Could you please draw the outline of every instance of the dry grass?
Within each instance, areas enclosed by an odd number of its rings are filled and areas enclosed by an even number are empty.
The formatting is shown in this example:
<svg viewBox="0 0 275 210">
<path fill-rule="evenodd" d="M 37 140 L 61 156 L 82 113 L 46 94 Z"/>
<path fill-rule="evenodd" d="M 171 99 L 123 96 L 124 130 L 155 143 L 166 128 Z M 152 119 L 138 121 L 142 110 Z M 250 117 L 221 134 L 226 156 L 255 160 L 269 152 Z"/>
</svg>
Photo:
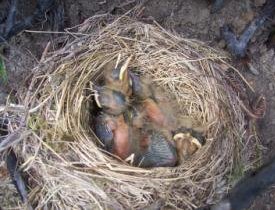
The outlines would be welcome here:
<svg viewBox="0 0 275 210">
<path fill-rule="evenodd" d="M 133 209 L 141 209 L 159 199 L 164 200 L 166 205 L 183 209 L 191 209 L 202 204 L 215 202 L 228 190 L 230 178 L 236 178 L 236 166 L 240 173 L 250 167 L 254 156 L 255 141 L 244 138 L 246 121 L 240 105 L 240 100 L 233 88 L 227 82 L 226 72 L 233 68 L 226 62 L 226 56 L 214 50 L 195 40 L 186 39 L 166 31 L 157 24 L 150 25 L 135 21 L 126 16 L 113 20 L 108 16 L 90 18 L 81 25 L 70 30 L 66 35 L 68 39 L 67 44 L 61 49 L 54 52 L 49 52 L 35 69 L 29 89 L 23 91 L 24 97 L 20 100 L 24 107 L 28 107 L 28 113 L 26 127 L 32 132 L 14 147 L 22 156 L 25 161 L 23 168 L 32 176 L 30 199 L 38 208 L 47 206 L 54 209 Z M 134 56 L 129 67 L 142 75 L 150 76 L 155 84 L 165 89 L 180 109 L 180 118 L 192 118 L 193 123 L 204 128 L 207 138 L 207 144 L 191 158 L 176 168 L 157 168 L 149 170 L 134 167 L 122 163 L 102 152 L 96 145 L 98 141 L 90 127 L 93 95 L 92 84 L 97 81 L 104 70 L 105 64 L 115 61 L 119 53 L 124 58 Z"/>
</svg>

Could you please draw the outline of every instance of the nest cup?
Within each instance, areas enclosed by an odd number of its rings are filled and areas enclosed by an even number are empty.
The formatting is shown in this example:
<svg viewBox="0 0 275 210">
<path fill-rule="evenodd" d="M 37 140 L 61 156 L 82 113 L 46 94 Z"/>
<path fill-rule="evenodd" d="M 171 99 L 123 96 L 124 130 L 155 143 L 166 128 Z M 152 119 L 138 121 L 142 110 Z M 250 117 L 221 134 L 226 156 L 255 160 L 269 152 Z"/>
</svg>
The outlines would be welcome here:
<svg viewBox="0 0 275 210">
<path fill-rule="evenodd" d="M 228 81 L 228 72 L 239 73 L 226 62 L 226 56 L 195 40 L 186 39 L 165 30 L 157 24 L 145 24 L 126 16 L 115 18 L 108 16 L 102 16 L 89 19 L 69 32 L 66 45 L 57 51 L 49 52 L 33 71 L 34 75 L 31 79 L 30 87 L 21 101 L 29 107 L 29 113 L 27 119 L 27 127 L 31 132 L 26 138 L 15 146 L 15 150 L 25 160 L 23 167 L 29 178 L 30 191 L 29 196 L 31 203 L 39 208 L 46 207 L 56 209 L 142 209 L 153 203 L 161 201 L 162 205 L 184 209 L 192 209 L 198 206 L 217 201 L 226 193 L 235 176 L 242 176 L 239 172 L 248 169 L 254 158 L 255 141 L 244 138 L 246 121 L 237 92 Z M 206 138 L 206 144 L 192 156 L 177 167 L 144 169 L 128 165 L 112 157 L 97 146 L 99 142 L 91 128 L 93 114 L 93 86 L 101 77 L 107 64 L 116 60 L 119 53 L 123 59 L 132 56 L 129 68 L 141 76 L 150 76 L 153 84 L 165 90 L 164 95 L 180 109 L 178 117 L 189 119 L 189 127 L 202 127 Z"/>
</svg>

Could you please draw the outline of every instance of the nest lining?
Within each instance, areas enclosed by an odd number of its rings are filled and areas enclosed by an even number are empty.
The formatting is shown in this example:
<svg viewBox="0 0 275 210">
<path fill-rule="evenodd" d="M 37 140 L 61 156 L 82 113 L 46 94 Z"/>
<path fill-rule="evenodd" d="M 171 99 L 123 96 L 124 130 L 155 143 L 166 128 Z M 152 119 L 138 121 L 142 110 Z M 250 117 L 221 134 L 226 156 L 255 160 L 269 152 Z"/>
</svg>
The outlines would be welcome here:
<svg viewBox="0 0 275 210">
<path fill-rule="evenodd" d="M 32 178 L 30 182 L 30 199 L 33 204 L 39 207 L 49 207 L 55 209 L 79 208 L 92 209 L 141 209 L 158 200 L 163 200 L 165 205 L 185 209 L 190 209 L 203 204 L 214 202 L 226 193 L 230 184 L 229 178 L 234 172 L 234 166 L 249 166 L 254 157 L 255 141 L 244 138 L 246 120 L 240 105 L 240 99 L 232 86 L 227 81 L 226 72 L 233 68 L 226 62 L 227 58 L 220 52 L 214 50 L 195 40 L 186 39 L 166 31 L 157 24 L 145 24 L 126 16 L 115 19 L 108 17 L 92 17 L 74 29 L 78 30 L 62 49 L 49 53 L 43 61 L 33 70 L 34 74 L 29 90 L 24 92 L 25 96 L 22 101 L 31 111 L 28 117 L 27 124 L 32 133 L 15 147 L 16 151 L 23 151 L 24 166 L 25 170 Z M 97 146 L 98 140 L 91 129 L 93 96 L 93 84 L 99 80 L 107 64 L 114 61 L 120 53 L 125 58 L 133 56 L 129 66 L 136 73 L 142 76 L 149 76 L 154 84 L 166 91 L 165 95 L 179 107 L 180 111 L 179 117 L 189 119 L 187 123 L 189 127 L 202 127 L 207 138 L 206 145 L 190 158 L 175 168 L 165 168 L 143 169 L 124 164 L 105 153 Z"/>
</svg>

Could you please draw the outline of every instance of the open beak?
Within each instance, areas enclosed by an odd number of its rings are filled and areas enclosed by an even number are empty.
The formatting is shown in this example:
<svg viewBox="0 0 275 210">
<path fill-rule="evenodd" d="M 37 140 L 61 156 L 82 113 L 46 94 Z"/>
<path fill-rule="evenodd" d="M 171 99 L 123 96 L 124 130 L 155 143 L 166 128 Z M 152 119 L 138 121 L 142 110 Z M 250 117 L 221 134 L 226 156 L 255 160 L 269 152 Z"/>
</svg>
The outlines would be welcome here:
<svg viewBox="0 0 275 210">
<path fill-rule="evenodd" d="M 199 150 L 202 146 L 202 145 L 198 139 L 192 136 L 191 135 L 189 132 L 187 133 L 179 133 L 174 135 L 173 139 L 176 141 L 180 139 L 188 139 L 190 140 L 192 144 L 196 145 Z"/>
<path fill-rule="evenodd" d="M 95 92 L 94 97 L 95 97 L 95 101 L 98 107 L 101 108 L 102 108 L 101 104 L 99 100 L 99 96 L 98 92 Z"/>
<path fill-rule="evenodd" d="M 195 144 L 198 148 L 199 150 L 202 146 L 202 145 L 199 141 L 199 140 L 193 137 L 191 141 L 191 143 Z"/>
<path fill-rule="evenodd" d="M 132 58 L 132 56 L 130 56 L 125 62 L 120 69 L 119 76 L 119 80 L 123 82 L 123 83 L 126 82 L 127 82 L 128 78 L 128 67 L 130 62 Z"/>
<path fill-rule="evenodd" d="M 121 54 L 119 54 L 116 62 L 115 67 L 112 71 L 112 76 L 111 74 L 112 79 L 115 82 L 119 82 L 120 86 L 121 84 L 123 89 L 127 89 L 132 86 L 132 78 L 130 77 L 130 73 L 128 70 L 128 68 L 133 56 L 132 55 L 130 56 L 125 60 L 121 61 Z"/>
<path fill-rule="evenodd" d="M 133 165 L 134 161 L 135 155 L 133 152 L 130 156 L 125 159 L 126 162 L 130 163 L 130 165 Z"/>
<path fill-rule="evenodd" d="M 102 108 L 102 106 L 99 99 L 100 95 L 99 94 L 100 87 L 99 87 L 95 85 L 94 86 L 94 95 L 95 101 L 98 107 L 101 108 Z"/>
</svg>

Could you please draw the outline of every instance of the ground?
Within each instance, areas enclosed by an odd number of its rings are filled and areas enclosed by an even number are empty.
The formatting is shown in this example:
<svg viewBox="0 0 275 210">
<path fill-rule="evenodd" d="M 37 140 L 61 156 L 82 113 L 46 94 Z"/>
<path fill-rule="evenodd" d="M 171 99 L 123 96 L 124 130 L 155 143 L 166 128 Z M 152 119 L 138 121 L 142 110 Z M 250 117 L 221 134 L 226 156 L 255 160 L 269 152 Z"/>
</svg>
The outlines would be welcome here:
<svg viewBox="0 0 275 210">
<path fill-rule="evenodd" d="M 230 0 L 226 1 L 224 8 L 219 12 L 215 14 L 210 13 L 211 6 L 210 2 L 206 0 L 151 0 L 145 2 L 141 17 L 145 20 L 150 20 L 154 19 L 164 27 L 186 37 L 198 39 L 207 43 L 217 49 L 221 49 L 226 50 L 225 42 L 220 38 L 220 27 L 226 24 L 230 24 L 236 33 L 241 33 L 245 26 L 257 13 L 266 0 Z M 258 122 L 259 132 L 260 139 L 264 147 L 264 161 L 269 160 L 275 153 L 275 121 L 275 57 L 274 48 L 267 47 L 266 42 L 269 34 L 272 28 L 272 24 L 275 24 L 275 18 L 269 20 L 266 26 L 260 29 L 252 40 L 249 46 L 248 53 L 251 59 L 250 62 L 254 68 L 250 70 L 240 69 L 245 77 L 255 89 L 256 94 L 263 94 L 267 100 L 267 108 L 265 117 Z M 24 32 L 13 38 L 5 48 L 1 52 L 5 57 L 5 62 L 8 75 L 8 81 L 4 83 L 1 80 L 0 87 L 0 104 L 4 103 L 6 95 L 13 89 L 17 89 L 22 83 L 32 67 L 38 63 L 42 54 L 43 50 L 47 44 L 53 37 L 48 34 L 41 34 Z M 93 1 L 83 0 L 64 0 L 65 16 L 65 26 L 69 27 L 80 23 L 90 16 L 109 12 L 112 13 L 123 13 L 138 3 L 137 1 L 109 0 L 97 0 Z M 271 189 L 256 200 L 251 209 L 275 209 L 275 189 Z M 30 14 L 35 4 L 34 0 L 25 1 L 21 0 L 19 5 L 20 11 L 19 18 Z M 44 25 L 37 25 L 32 30 L 42 30 L 47 27 Z"/>
</svg>

